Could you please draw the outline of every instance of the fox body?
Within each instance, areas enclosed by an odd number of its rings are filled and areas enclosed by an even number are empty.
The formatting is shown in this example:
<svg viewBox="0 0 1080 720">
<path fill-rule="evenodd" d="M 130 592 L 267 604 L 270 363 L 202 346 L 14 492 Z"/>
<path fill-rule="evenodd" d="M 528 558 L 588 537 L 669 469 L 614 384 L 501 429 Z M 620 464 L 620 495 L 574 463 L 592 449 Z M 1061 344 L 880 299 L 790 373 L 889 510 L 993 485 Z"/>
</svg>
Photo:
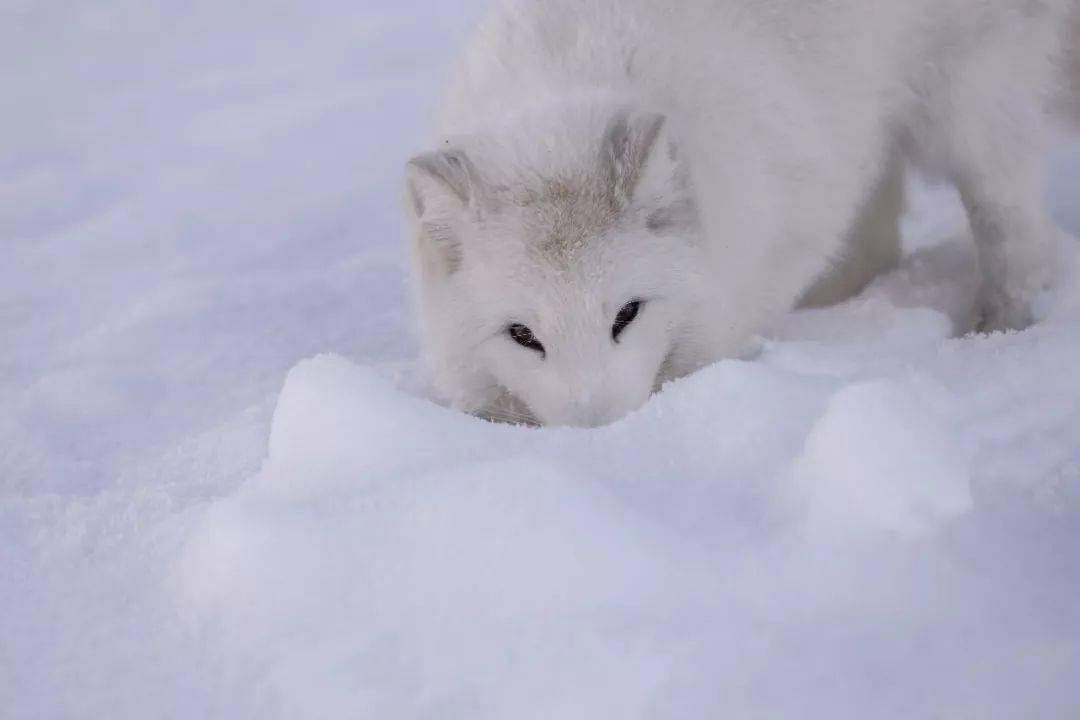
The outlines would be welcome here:
<svg viewBox="0 0 1080 720">
<path fill-rule="evenodd" d="M 497 5 L 480 25 L 446 91 L 440 118 L 440 146 L 407 164 L 407 197 L 419 332 L 436 387 L 454 407 L 491 417 L 548 424 L 597 425 L 612 421 L 641 405 L 663 382 L 747 349 L 752 339 L 799 302 L 829 302 L 858 289 L 869 275 L 896 260 L 905 161 L 955 182 L 969 214 L 981 270 L 983 326 L 992 330 L 1030 323 L 1032 299 L 1051 283 L 1056 230 L 1043 212 L 1042 183 L 1048 109 L 1060 88 L 1068 21 L 1077 14 L 1077 0 L 514 0 Z"/>
</svg>

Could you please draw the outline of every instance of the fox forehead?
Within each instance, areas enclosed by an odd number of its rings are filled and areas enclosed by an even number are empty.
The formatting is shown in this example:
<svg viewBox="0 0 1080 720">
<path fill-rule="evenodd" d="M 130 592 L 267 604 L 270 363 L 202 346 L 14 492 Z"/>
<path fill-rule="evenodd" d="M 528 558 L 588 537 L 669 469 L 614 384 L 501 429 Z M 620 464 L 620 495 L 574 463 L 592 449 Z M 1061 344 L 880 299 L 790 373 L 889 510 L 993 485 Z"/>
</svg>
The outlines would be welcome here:
<svg viewBox="0 0 1080 720">
<path fill-rule="evenodd" d="M 604 320 L 618 306 L 637 296 L 655 294 L 672 267 L 683 267 L 692 243 L 656 235 L 637 208 L 620 205 L 610 188 L 595 178 L 580 176 L 543 180 L 529 187 L 505 193 L 504 201 L 493 204 L 473 228 L 476 235 L 464 244 L 466 283 L 482 290 L 497 309 L 520 308 L 524 316 L 547 312 L 565 312 L 568 307 L 578 319 L 594 316 Z"/>
<path fill-rule="evenodd" d="M 520 186 L 506 193 L 506 200 L 485 220 L 483 230 L 493 243 L 508 243 L 520 247 L 533 262 L 541 262 L 561 270 L 570 270 L 603 244 L 620 221 L 620 210 L 613 191 L 600 180 L 583 174 L 577 176 L 542 179 L 533 184 Z"/>
<path fill-rule="evenodd" d="M 461 282 L 473 300 L 473 308 L 480 308 L 490 323 L 520 322 L 547 333 L 569 332 L 572 328 L 605 322 L 611 305 L 620 301 L 627 268 L 620 269 L 610 234 L 593 235 L 583 232 L 555 237 L 549 224 L 531 238 L 519 239 L 524 232 L 512 226 L 503 226 L 489 235 L 488 242 L 496 246 L 488 253 L 484 247 L 475 247 L 476 255 L 467 258 L 463 266 Z"/>
<path fill-rule="evenodd" d="M 576 316 L 608 296 L 622 273 L 612 264 L 611 237 L 601 236 L 593 238 L 584 237 L 571 241 L 504 241 L 496 252 L 480 254 L 466 261 L 462 278 L 466 285 L 482 292 L 490 310 L 504 310 L 514 307 L 534 313 L 548 311 L 560 313 L 573 309 Z"/>
</svg>

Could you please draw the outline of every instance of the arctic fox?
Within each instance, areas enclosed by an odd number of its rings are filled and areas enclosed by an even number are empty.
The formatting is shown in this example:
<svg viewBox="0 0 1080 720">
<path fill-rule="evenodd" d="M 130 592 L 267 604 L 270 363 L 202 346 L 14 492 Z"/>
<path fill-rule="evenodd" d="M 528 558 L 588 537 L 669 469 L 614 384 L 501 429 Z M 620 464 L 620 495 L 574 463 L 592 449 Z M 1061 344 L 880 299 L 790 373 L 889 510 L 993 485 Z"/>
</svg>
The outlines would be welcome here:
<svg viewBox="0 0 1080 720">
<path fill-rule="evenodd" d="M 828 302 L 859 289 L 872 273 L 897 259 L 903 164 L 911 161 L 955 183 L 968 212 L 980 263 L 982 327 L 1020 328 L 1032 321 L 1032 298 L 1051 283 L 1056 230 L 1044 214 L 1041 198 L 1047 108 L 1061 81 L 1067 26 L 1080 0 L 509 0 L 492 9 L 471 41 L 442 104 L 439 148 L 407 164 L 407 206 L 414 227 L 411 248 L 422 346 L 437 388 L 454 407 L 501 420 L 589 426 L 611 422 L 643 404 L 663 382 L 745 350 L 753 337 L 801 301 Z"/>
</svg>

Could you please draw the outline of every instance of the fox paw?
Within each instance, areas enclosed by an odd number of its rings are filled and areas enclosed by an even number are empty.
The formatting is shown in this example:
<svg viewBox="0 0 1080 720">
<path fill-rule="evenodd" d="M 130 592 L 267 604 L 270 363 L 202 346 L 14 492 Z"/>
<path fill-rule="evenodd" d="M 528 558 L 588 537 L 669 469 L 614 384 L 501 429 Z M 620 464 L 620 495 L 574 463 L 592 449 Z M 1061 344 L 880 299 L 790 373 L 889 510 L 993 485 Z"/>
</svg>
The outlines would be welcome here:
<svg viewBox="0 0 1080 720">
<path fill-rule="evenodd" d="M 1035 320 L 1032 301 L 1026 295 L 1020 296 L 1012 295 L 1002 292 L 984 293 L 978 305 L 978 315 L 975 329 L 981 333 L 992 333 L 1012 330 L 1017 331 L 1023 330 L 1033 324 Z"/>
</svg>

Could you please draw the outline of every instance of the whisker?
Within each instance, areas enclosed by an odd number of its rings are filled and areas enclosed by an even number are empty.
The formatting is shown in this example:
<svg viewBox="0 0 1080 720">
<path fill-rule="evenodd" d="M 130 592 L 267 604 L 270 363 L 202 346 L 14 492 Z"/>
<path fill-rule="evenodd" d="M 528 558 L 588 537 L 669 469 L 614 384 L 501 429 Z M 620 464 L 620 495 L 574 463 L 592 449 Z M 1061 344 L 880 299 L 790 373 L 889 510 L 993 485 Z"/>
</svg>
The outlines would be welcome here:
<svg viewBox="0 0 1080 720">
<path fill-rule="evenodd" d="M 476 414 L 479 416 L 490 421 L 518 425 L 530 426 L 534 427 L 540 425 L 534 415 L 520 400 L 504 389 L 501 393 L 491 404 Z"/>
</svg>

